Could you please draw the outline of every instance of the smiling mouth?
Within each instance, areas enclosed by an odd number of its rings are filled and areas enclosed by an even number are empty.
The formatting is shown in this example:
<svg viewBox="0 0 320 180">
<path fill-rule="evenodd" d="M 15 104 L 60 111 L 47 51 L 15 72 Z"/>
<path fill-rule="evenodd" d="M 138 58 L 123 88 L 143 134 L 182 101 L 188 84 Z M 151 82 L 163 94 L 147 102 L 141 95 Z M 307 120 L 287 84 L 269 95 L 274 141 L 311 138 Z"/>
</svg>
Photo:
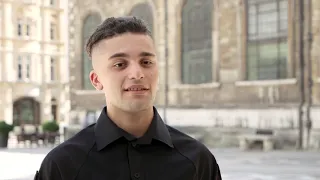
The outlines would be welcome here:
<svg viewBox="0 0 320 180">
<path fill-rule="evenodd" d="M 125 91 L 134 91 L 132 92 L 146 91 L 150 89 L 147 88 L 127 88 L 129 89 L 125 89 Z"/>
</svg>

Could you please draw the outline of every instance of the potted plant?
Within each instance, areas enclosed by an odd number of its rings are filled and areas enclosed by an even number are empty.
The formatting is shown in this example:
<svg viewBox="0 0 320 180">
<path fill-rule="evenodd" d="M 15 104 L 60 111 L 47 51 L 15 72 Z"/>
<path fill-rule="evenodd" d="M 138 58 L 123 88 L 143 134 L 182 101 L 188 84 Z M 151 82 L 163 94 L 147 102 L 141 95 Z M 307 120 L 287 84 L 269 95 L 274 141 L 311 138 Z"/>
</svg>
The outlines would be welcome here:
<svg viewBox="0 0 320 180">
<path fill-rule="evenodd" d="M 47 140 L 49 143 L 53 143 L 55 142 L 55 138 L 59 135 L 58 130 L 59 132 L 59 124 L 57 122 L 53 121 L 47 121 L 42 124 L 43 133 L 44 132 L 47 138 Z"/>
<path fill-rule="evenodd" d="M 7 124 L 4 120 L 0 120 L 0 148 L 6 148 L 8 144 L 9 132 L 13 130 L 13 126 L 9 124 Z"/>
</svg>

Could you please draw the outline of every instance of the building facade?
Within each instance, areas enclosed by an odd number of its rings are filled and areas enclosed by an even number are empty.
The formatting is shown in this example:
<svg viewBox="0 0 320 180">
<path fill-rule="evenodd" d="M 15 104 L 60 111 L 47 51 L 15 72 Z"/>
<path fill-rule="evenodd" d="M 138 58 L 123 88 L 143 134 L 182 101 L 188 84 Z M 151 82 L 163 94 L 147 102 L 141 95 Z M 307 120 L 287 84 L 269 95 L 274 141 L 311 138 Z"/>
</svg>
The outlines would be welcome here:
<svg viewBox="0 0 320 180">
<path fill-rule="evenodd" d="M 156 102 L 161 112 L 165 102 L 165 59 L 168 58 L 169 99 L 168 122 L 175 125 L 233 126 L 232 127 L 298 128 L 299 110 L 300 104 L 305 113 L 309 108 L 313 128 L 320 128 L 319 111 L 319 50 L 320 40 L 319 35 L 320 1 L 314 0 L 304 1 L 303 13 L 299 1 L 283 0 L 174 0 L 167 1 L 167 9 L 165 0 L 143 0 L 121 1 L 115 0 L 105 1 L 95 0 L 89 1 L 69 0 L 70 42 L 71 109 L 71 118 L 77 121 L 96 116 L 105 104 L 103 93 L 94 90 L 90 84 L 88 72 L 91 68 L 91 64 L 86 55 L 84 49 L 86 40 L 97 24 L 106 18 L 112 16 L 122 16 L 131 15 L 143 18 L 151 28 L 157 49 L 161 73 L 160 78 L 161 83 Z M 304 14 L 304 22 L 299 20 L 300 11 Z M 306 121 L 308 112 L 302 117 Z M 168 53 L 166 58 L 165 49 L 167 45 Z M 168 19 L 164 18 L 167 11 Z M 165 37 L 169 38 L 166 45 Z M 304 52 L 303 56 L 299 55 Z"/>
<path fill-rule="evenodd" d="M 67 24 L 68 20 L 67 16 L 68 12 L 67 4 L 67 0 L 26 0 L 22 1 L 16 0 L 0 1 L 0 104 L 0 120 L 4 120 L 15 125 L 31 124 L 36 125 L 40 124 L 45 121 L 52 120 L 60 122 L 68 122 L 69 103 L 69 99 L 68 42 Z"/>
</svg>

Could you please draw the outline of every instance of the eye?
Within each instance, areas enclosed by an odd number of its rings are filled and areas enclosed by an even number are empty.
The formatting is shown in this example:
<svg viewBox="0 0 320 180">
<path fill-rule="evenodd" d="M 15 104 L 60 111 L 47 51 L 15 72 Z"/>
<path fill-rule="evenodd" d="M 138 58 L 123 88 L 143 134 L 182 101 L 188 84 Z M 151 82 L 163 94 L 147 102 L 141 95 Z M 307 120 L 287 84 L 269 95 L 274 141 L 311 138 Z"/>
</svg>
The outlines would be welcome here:
<svg viewBox="0 0 320 180">
<path fill-rule="evenodd" d="M 153 64 L 153 62 L 151 60 L 145 59 L 141 61 L 142 65 L 147 66 L 149 66 Z"/>
<path fill-rule="evenodd" d="M 117 62 L 119 63 L 115 63 L 114 66 L 114 67 L 119 68 L 124 68 L 126 64 L 123 62 Z"/>
</svg>

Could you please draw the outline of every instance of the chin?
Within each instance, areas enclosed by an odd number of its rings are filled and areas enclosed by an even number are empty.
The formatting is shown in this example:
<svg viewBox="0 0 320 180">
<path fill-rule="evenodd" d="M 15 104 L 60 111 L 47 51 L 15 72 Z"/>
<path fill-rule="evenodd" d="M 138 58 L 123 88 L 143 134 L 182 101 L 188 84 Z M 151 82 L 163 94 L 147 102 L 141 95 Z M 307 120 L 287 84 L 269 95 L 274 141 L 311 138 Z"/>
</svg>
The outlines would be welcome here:
<svg viewBox="0 0 320 180">
<path fill-rule="evenodd" d="M 130 103 L 126 105 L 125 109 L 129 112 L 133 112 L 131 113 L 143 111 L 149 109 L 151 106 L 152 108 L 152 103 L 140 102 L 130 102 Z"/>
</svg>

